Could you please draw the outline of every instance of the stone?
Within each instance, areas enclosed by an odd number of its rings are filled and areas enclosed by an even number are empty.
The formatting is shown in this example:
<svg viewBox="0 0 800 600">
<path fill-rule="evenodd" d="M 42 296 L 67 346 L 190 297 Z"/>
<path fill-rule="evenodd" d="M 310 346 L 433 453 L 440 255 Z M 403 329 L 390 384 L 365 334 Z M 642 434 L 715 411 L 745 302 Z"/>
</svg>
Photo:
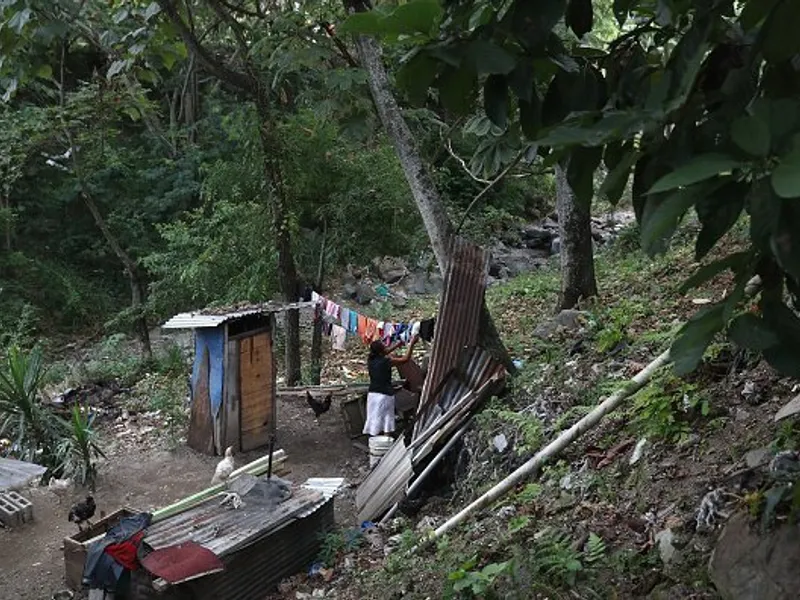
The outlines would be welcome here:
<svg viewBox="0 0 800 600">
<path fill-rule="evenodd" d="M 587 312 L 571 309 L 566 309 L 559 312 L 555 317 L 555 321 L 559 326 L 571 331 L 574 331 L 580 329 L 588 316 Z"/>
<path fill-rule="evenodd" d="M 800 587 L 800 570 L 796 567 L 800 562 L 800 544 L 796 543 L 800 535 L 800 526 L 796 524 L 785 524 L 762 536 L 750 527 L 749 518 L 745 513 L 737 513 L 727 523 L 717 543 L 709 564 L 709 575 L 719 594 L 725 600 L 788 600 L 796 598 Z"/>
<path fill-rule="evenodd" d="M 355 294 L 353 299 L 359 304 L 362 305 L 366 305 L 370 304 L 375 297 L 375 293 L 373 289 L 369 286 L 362 284 L 356 286 Z"/>
<path fill-rule="evenodd" d="M 670 564 L 675 558 L 677 550 L 673 544 L 674 535 L 671 529 L 667 528 L 655 534 L 655 541 L 658 546 L 659 552 L 662 562 L 666 565 Z"/>
<path fill-rule="evenodd" d="M 746 466 L 752 469 L 762 465 L 767 465 L 772 454 L 769 448 L 757 448 L 746 453 L 744 458 Z"/>
<path fill-rule="evenodd" d="M 776 414 L 773 421 L 777 422 L 784 419 L 794 415 L 800 413 L 800 395 L 798 395 L 788 403 L 781 408 Z"/>
<path fill-rule="evenodd" d="M 404 260 L 397 257 L 382 257 L 384 258 L 374 260 L 373 263 L 381 280 L 389 284 L 396 283 L 408 275 L 409 271 Z"/>
<path fill-rule="evenodd" d="M 554 235 L 552 231 L 536 225 L 525 225 L 520 232 L 525 247 L 531 249 L 541 249 L 549 251 Z"/>
<path fill-rule="evenodd" d="M 561 242 L 560 237 L 556 237 L 551 241 L 550 251 L 552 255 L 557 255 L 560 253 L 561 247 Z"/>
</svg>

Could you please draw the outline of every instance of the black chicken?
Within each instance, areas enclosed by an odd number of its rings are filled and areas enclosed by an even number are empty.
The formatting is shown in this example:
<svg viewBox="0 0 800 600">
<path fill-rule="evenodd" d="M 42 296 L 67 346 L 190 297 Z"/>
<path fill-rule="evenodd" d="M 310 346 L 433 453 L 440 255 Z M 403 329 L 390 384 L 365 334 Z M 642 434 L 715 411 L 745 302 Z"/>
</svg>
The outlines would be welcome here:
<svg viewBox="0 0 800 600">
<path fill-rule="evenodd" d="M 318 419 L 320 415 L 326 412 L 330 409 L 332 401 L 332 394 L 329 393 L 321 402 L 312 397 L 311 393 L 306 390 L 307 403 L 315 413 L 315 419 Z"/>
<path fill-rule="evenodd" d="M 91 527 L 90 519 L 95 515 L 96 505 L 93 496 L 87 496 L 85 500 L 74 505 L 69 512 L 68 520 L 77 524 L 82 531 L 82 523 L 87 522 Z"/>
</svg>

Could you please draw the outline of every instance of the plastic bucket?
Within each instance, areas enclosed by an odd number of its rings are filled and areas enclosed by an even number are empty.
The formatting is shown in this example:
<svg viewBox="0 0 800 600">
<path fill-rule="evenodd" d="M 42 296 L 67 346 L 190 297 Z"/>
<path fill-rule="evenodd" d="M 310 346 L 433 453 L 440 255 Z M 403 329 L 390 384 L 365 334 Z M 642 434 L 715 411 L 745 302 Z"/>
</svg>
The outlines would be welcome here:
<svg viewBox="0 0 800 600">
<path fill-rule="evenodd" d="M 369 447 L 370 467 L 373 467 L 379 463 L 382 458 L 390 449 L 394 443 L 394 439 L 389 436 L 374 436 L 369 439 Z"/>
</svg>

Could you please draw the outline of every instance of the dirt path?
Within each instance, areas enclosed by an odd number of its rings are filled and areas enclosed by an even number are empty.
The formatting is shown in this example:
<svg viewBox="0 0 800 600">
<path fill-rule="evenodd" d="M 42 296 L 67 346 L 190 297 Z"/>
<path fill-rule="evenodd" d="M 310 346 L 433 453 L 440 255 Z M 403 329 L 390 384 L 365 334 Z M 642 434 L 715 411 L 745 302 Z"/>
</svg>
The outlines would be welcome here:
<svg viewBox="0 0 800 600">
<path fill-rule="evenodd" d="M 170 450 L 166 442 L 151 432 L 142 434 L 139 425 L 132 423 L 121 432 L 122 424 L 107 423 L 102 427 L 108 458 L 101 466 L 95 497 L 99 512 L 109 513 L 124 506 L 142 510 L 151 510 L 164 506 L 207 487 L 219 458 L 200 455 L 183 446 Z M 34 504 L 34 522 L 15 529 L 0 529 L 0 600 L 49 600 L 54 592 L 64 588 L 63 539 L 77 530 L 67 519 L 69 507 L 87 493 L 79 489 L 61 499 L 45 488 L 35 488 L 22 493 Z M 367 456 L 352 446 L 337 404 L 315 424 L 313 415 L 304 402 L 281 401 L 279 405 L 277 447 L 286 450 L 290 474 L 285 477 L 298 484 L 313 476 L 343 476 L 352 482 L 367 465 Z M 354 514 L 352 490 L 346 489 L 336 500 L 336 518 L 339 523 L 353 522 Z M 258 451 L 236 458 L 239 466 L 266 454 Z"/>
</svg>

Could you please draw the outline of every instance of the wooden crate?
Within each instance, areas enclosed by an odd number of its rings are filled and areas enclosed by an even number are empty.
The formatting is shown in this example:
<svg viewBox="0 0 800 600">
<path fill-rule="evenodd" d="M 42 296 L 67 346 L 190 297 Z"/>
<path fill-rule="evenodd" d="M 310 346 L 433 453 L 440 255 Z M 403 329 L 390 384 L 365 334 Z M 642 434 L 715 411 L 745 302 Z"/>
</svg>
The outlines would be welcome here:
<svg viewBox="0 0 800 600">
<path fill-rule="evenodd" d="M 65 538 L 63 546 L 66 584 L 71 590 L 81 590 L 83 572 L 89 544 L 93 539 L 106 533 L 110 528 L 119 523 L 122 518 L 135 515 L 142 512 L 126 507 L 113 512 L 93 523 L 92 527 Z"/>
</svg>

